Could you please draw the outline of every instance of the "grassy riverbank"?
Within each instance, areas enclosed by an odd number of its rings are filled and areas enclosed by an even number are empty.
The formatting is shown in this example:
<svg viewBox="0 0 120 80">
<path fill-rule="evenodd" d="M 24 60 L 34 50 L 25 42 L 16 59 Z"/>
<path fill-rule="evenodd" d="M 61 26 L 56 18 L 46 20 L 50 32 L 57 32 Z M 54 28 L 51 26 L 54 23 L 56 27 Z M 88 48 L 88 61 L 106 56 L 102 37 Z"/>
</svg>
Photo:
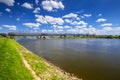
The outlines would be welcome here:
<svg viewBox="0 0 120 80">
<path fill-rule="evenodd" d="M 0 38 L 0 80 L 19 80 L 17 79 L 22 80 L 28 79 L 29 80 L 34 80 L 33 77 L 30 72 L 24 65 L 22 61 L 22 59 L 18 51 L 17 51 L 13 40 L 8 39 L 4 38 Z"/>
<path fill-rule="evenodd" d="M 0 38 L 0 80 L 33 80 L 33 77 L 30 71 L 25 67 L 23 62 L 22 61 L 20 54 L 21 52 L 22 54 L 22 55 L 31 67 L 35 72 L 36 75 L 42 80 L 81 80 L 74 77 L 58 68 L 52 65 L 45 60 L 39 57 L 33 53 L 29 51 L 13 40 L 4 38 Z"/>
</svg>

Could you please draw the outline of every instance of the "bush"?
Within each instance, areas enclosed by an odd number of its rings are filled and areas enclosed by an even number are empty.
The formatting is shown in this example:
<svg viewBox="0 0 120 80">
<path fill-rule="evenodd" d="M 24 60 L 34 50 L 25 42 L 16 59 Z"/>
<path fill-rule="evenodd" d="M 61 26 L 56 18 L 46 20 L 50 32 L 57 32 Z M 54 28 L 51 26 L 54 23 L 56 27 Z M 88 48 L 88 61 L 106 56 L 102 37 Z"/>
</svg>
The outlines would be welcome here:
<svg viewBox="0 0 120 80">
<path fill-rule="evenodd" d="M 7 37 L 7 34 L 4 33 L 0 33 L 0 36 L 5 37 Z"/>
</svg>

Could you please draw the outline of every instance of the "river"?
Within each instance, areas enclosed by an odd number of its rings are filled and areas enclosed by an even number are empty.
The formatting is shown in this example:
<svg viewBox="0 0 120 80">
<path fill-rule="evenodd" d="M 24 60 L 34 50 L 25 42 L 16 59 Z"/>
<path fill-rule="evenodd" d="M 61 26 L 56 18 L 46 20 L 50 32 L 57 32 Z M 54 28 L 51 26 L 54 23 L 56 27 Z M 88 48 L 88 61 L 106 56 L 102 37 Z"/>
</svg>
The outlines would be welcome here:
<svg viewBox="0 0 120 80">
<path fill-rule="evenodd" d="M 83 78 L 83 80 L 120 80 L 120 39 L 83 39 L 48 39 L 44 40 L 38 39 L 24 39 L 22 38 L 17 40 L 18 42 L 31 51 L 44 58 L 62 69 L 78 77 Z"/>
</svg>

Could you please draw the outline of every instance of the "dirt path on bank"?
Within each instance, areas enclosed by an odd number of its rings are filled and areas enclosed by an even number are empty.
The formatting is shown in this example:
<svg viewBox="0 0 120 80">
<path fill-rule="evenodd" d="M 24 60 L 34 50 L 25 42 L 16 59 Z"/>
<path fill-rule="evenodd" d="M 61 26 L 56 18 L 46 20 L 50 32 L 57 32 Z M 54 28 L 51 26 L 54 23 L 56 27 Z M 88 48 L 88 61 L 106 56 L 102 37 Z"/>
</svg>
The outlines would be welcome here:
<svg viewBox="0 0 120 80">
<path fill-rule="evenodd" d="M 34 80 L 41 80 L 36 74 L 35 72 L 28 63 L 26 59 L 25 59 L 20 51 L 16 48 L 18 52 L 19 52 L 21 57 L 22 57 L 22 60 L 26 68 L 30 71 L 34 78 Z"/>
</svg>

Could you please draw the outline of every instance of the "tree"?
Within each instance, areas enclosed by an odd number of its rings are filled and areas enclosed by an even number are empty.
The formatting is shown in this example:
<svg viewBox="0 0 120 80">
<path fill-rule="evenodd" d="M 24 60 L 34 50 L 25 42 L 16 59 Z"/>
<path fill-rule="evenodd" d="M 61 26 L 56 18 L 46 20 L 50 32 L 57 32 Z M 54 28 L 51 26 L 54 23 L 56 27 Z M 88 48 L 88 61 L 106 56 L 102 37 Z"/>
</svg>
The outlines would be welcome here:
<svg viewBox="0 0 120 80">
<path fill-rule="evenodd" d="M 7 37 L 7 34 L 4 33 L 0 33 L 0 36 L 5 37 Z"/>
</svg>

